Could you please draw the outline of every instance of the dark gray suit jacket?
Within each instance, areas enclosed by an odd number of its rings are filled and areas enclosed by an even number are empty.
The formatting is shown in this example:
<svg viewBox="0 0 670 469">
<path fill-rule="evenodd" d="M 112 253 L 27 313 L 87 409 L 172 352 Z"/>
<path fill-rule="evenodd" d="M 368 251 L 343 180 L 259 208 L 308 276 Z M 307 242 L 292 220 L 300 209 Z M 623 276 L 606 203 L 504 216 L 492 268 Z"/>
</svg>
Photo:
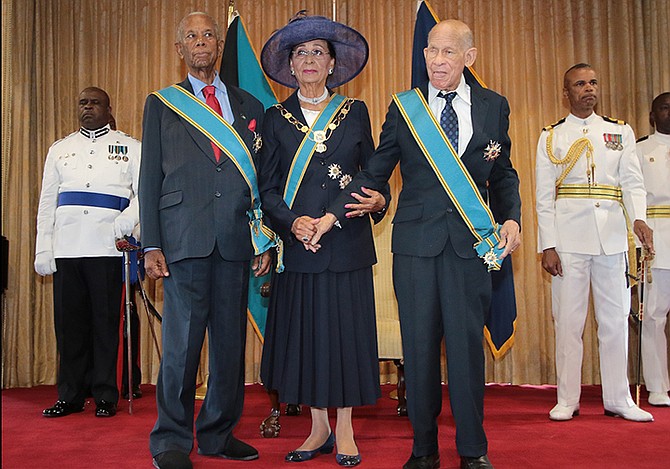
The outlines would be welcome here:
<svg viewBox="0 0 670 469">
<path fill-rule="evenodd" d="M 422 257 L 432 257 L 441 253 L 450 237 L 456 253 L 463 258 L 472 258 L 477 255 L 473 247 L 476 240 L 438 180 L 434 172 L 413 137 L 396 104 L 391 102 L 382 131 L 378 148 L 370 159 L 367 169 L 361 172 L 353 181 L 352 187 L 368 186 L 377 189 L 388 180 L 395 166 L 399 163 L 402 177 L 402 189 L 393 223 L 392 251 L 397 254 Z M 519 180 L 510 160 L 511 141 L 508 135 L 509 119 L 509 106 L 505 98 L 490 90 L 473 86 L 471 90 L 473 135 L 461 159 L 475 182 L 484 200 L 495 199 L 497 208 L 496 219 L 501 222 L 511 219 L 520 223 L 520 213 L 521 203 L 518 190 Z M 502 148 L 499 158 L 488 162 L 483 155 L 489 141 L 499 142 Z M 341 220 L 346 220 L 343 215 L 347 210 L 342 206 L 352 200 L 343 193 L 333 213 Z M 427 86 L 420 90 L 427 98 Z"/>
<path fill-rule="evenodd" d="M 189 123 L 166 106 L 154 95 L 149 95 L 145 104 L 139 189 L 141 236 L 144 248 L 161 248 L 169 264 L 186 258 L 204 257 L 212 253 L 215 245 L 224 259 L 231 261 L 250 260 L 253 255 L 247 213 L 251 206 L 251 197 L 248 185 L 233 162 L 223 152 L 217 164 L 210 140 Z M 252 149 L 254 134 L 251 129 L 261 132 L 263 117 L 263 106 L 255 97 L 240 89 L 226 84 L 234 119 L 234 126 L 255 159 L 256 155 Z M 193 93 L 190 83 L 187 79 L 178 85 Z"/>
</svg>

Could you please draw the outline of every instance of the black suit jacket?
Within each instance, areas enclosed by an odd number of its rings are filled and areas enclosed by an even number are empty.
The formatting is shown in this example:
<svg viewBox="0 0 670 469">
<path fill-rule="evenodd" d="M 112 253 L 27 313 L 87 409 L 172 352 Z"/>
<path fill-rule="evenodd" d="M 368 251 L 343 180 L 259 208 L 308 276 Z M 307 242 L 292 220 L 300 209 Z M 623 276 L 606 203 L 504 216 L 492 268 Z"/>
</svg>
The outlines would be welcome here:
<svg viewBox="0 0 670 469">
<path fill-rule="evenodd" d="M 296 151 L 305 135 L 283 117 L 277 108 L 271 107 L 266 112 L 263 131 L 264 142 L 262 161 L 264 180 L 261 188 L 264 213 L 270 216 L 273 229 L 279 233 L 285 244 L 285 268 L 290 271 L 308 273 L 318 273 L 327 269 L 337 272 L 349 271 L 372 265 L 376 260 L 369 216 L 358 218 L 346 224 L 342 229 L 334 228 L 322 238 L 320 250 L 316 253 L 306 250 L 291 232 L 291 227 L 296 218 L 305 214 L 316 219 L 331 210 L 331 205 L 342 192 L 351 192 L 351 185 L 342 190 L 339 179 L 330 177 L 329 173 L 338 165 L 342 175 L 354 176 L 367 165 L 368 160 L 374 149 L 367 106 L 361 101 L 355 101 L 346 117 L 326 142 L 327 150 L 323 153 L 315 152 L 306 170 L 292 208 L 288 207 L 282 197 L 289 169 Z M 305 123 L 296 93 L 281 104 L 301 122 Z M 381 190 L 386 199 L 390 200 L 388 184 L 380 184 Z M 376 222 L 384 215 L 373 215 Z"/>
<path fill-rule="evenodd" d="M 441 253 L 450 237 L 456 253 L 463 258 L 472 258 L 477 255 L 473 247 L 477 240 L 468 228 L 414 139 L 396 104 L 392 102 L 389 108 L 380 138 L 380 144 L 370 160 L 367 170 L 361 172 L 352 185 L 356 187 L 366 184 L 376 189 L 388 180 L 395 166 L 399 163 L 402 177 L 402 189 L 393 223 L 392 251 L 397 254 L 422 257 L 432 257 Z M 509 219 L 520 222 L 521 203 L 518 190 L 519 183 L 517 174 L 510 161 L 509 106 L 505 98 L 490 90 L 472 86 L 471 90 L 473 135 L 461 159 L 477 186 L 484 200 L 496 199 L 496 218 L 503 222 Z M 491 162 L 484 159 L 484 151 L 490 141 L 499 142 L 502 148 L 499 157 Z M 333 212 L 341 221 L 346 210 L 343 205 L 351 200 L 344 195 L 338 201 Z M 427 97 L 427 86 L 420 91 Z"/>
<path fill-rule="evenodd" d="M 216 162 L 210 140 L 189 123 L 166 106 L 154 95 L 149 95 L 145 103 L 143 127 L 142 156 L 139 187 L 140 217 L 143 246 L 161 248 L 169 264 L 187 258 L 203 257 L 212 253 L 215 244 L 224 260 L 241 261 L 252 259 L 253 254 L 247 212 L 252 207 L 249 187 L 233 162 L 222 151 L 220 162 Z M 254 118 L 257 131 L 262 128 L 263 106 L 255 97 L 240 89 L 226 84 L 234 119 L 234 126 L 255 159 L 256 155 L 252 149 L 254 136 Z M 178 85 L 193 93 L 190 83 L 187 79 Z"/>
</svg>

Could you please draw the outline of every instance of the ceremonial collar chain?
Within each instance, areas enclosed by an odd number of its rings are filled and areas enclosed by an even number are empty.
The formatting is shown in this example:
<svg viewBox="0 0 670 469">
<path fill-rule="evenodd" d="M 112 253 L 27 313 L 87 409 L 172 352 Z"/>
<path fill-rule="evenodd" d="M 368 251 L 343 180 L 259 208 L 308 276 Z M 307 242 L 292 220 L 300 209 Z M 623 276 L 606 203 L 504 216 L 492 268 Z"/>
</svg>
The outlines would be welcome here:
<svg viewBox="0 0 670 469">
<path fill-rule="evenodd" d="M 318 97 L 305 97 L 301 92 L 299 88 L 297 91 L 297 95 L 299 99 L 305 102 L 309 103 L 313 105 L 316 105 L 324 101 L 328 98 L 329 94 L 328 89 L 324 86 L 324 91 L 322 95 Z"/>
<path fill-rule="evenodd" d="M 350 110 L 351 106 L 355 100 L 352 98 L 347 98 L 339 113 L 327 126 L 324 130 L 314 130 L 294 117 L 292 113 L 287 110 L 280 104 L 276 104 L 274 105 L 280 112 L 283 117 L 291 124 L 295 126 L 297 130 L 307 135 L 308 139 L 317 143 L 315 150 L 318 153 L 324 153 L 327 149 L 325 142 L 331 137 L 333 132 L 346 117 Z"/>
<path fill-rule="evenodd" d="M 109 124 L 101 128 L 95 130 L 91 130 L 80 127 L 80 133 L 85 137 L 91 139 L 95 139 L 105 135 L 110 132 L 111 128 L 110 128 Z"/>
</svg>

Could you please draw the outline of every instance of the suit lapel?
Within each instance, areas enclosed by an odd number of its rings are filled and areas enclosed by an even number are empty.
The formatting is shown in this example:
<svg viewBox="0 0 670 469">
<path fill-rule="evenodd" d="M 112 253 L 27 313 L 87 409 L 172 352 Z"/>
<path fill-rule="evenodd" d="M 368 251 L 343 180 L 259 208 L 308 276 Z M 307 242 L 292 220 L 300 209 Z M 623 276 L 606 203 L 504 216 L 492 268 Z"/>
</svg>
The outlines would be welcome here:
<svg viewBox="0 0 670 469">
<path fill-rule="evenodd" d="M 482 140 L 486 134 L 485 130 L 486 116 L 487 118 L 489 104 L 486 98 L 479 92 L 479 88 L 471 85 L 471 98 L 472 104 L 471 109 L 471 113 L 473 129 L 473 135 L 463 155 L 463 157 L 469 156 L 471 149 L 481 147 L 482 143 Z"/>
<path fill-rule="evenodd" d="M 181 117 L 178 117 L 182 122 L 194 141 L 201 150 L 214 164 L 218 164 L 214 155 L 213 149 L 211 145 L 211 141 L 201 132 L 188 122 Z M 195 94 L 189 80 L 187 79 L 180 83 L 178 85 L 192 94 Z"/>
</svg>

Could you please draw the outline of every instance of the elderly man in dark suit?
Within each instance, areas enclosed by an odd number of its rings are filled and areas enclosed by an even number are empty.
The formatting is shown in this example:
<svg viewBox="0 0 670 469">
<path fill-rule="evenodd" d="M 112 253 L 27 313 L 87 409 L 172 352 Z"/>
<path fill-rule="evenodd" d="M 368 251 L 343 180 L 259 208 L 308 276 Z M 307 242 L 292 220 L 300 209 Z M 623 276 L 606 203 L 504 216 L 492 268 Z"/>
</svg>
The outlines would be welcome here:
<svg viewBox="0 0 670 469">
<path fill-rule="evenodd" d="M 244 395 L 243 382 L 247 294 L 249 267 L 262 276 L 270 270 L 270 256 L 267 251 L 259 255 L 258 241 L 249 230 L 249 217 L 259 212 L 254 161 L 261 144 L 259 133 L 263 115 L 263 105 L 246 92 L 221 82 L 214 65 L 224 49 L 219 28 L 210 16 L 197 12 L 184 17 L 178 27 L 176 49 L 188 68 L 188 78 L 181 83 L 151 94 L 147 99 L 144 112 L 142 161 L 140 176 L 140 213 L 147 274 L 154 279 L 163 278 L 164 295 L 163 334 L 163 353 L 156 394 L 158 418 L 150 437 L 150 449 L 157 468 L 192 468 L 188 455 L 193 447 L 193 428 L 195 383 L 200 353 L 206 328 L 209 335 L 209 371 L 208 392 L 195 424 L 199 453 L 234 460 L 252 460 L 259 456 L 254 448 L 232 436 L 232 431 L 241 416 Z"/>
<path fill-rule="evenodd" d="M 404 469 L 431 469 L 439 467 L 437 418 L 442 406 L 440 370 L 441 338 L 445 336 L 451 409 L 456 423 L 456 444 L 463 468 L 491 468 L 483 425 L 484 372 L 483 329 L 491 298 L 491 279 L 487 270 L 498 268 L 503 259 L 520 244 L 520 202 L 517 173 L 510 162 L 509 107 L 505 98 L 489 90 L 467 85 L 463 75 L 464 67 L 472 65 L 477 54 L 470 29 L 461 21 L 447 20 L 437 24 L 430 32 L 425 55 L 430 83 L 426 87 L 395 95 L 387 114 L 377 150 L 370 159 L 367 169 L 358 174 L 351 184 L 355 189 L 364 186 L 379 190 L 399 162 L 403 184 L 393 222 L 394 284 L 398 303 L 405 363 L 409 415 L 414 431 L 413 451 Z M 342 195 L 342 209 L 322 218 L 319 233 L 330 229 L 337 218 L 343 225 L 347 217 L 360 216 L 365 210 L 361 195 Z M 484 201 L 496 198 L 501 225 L 496 224 Z M 318 234 L 311 242 L 319 243 Z"/>
</svg>

